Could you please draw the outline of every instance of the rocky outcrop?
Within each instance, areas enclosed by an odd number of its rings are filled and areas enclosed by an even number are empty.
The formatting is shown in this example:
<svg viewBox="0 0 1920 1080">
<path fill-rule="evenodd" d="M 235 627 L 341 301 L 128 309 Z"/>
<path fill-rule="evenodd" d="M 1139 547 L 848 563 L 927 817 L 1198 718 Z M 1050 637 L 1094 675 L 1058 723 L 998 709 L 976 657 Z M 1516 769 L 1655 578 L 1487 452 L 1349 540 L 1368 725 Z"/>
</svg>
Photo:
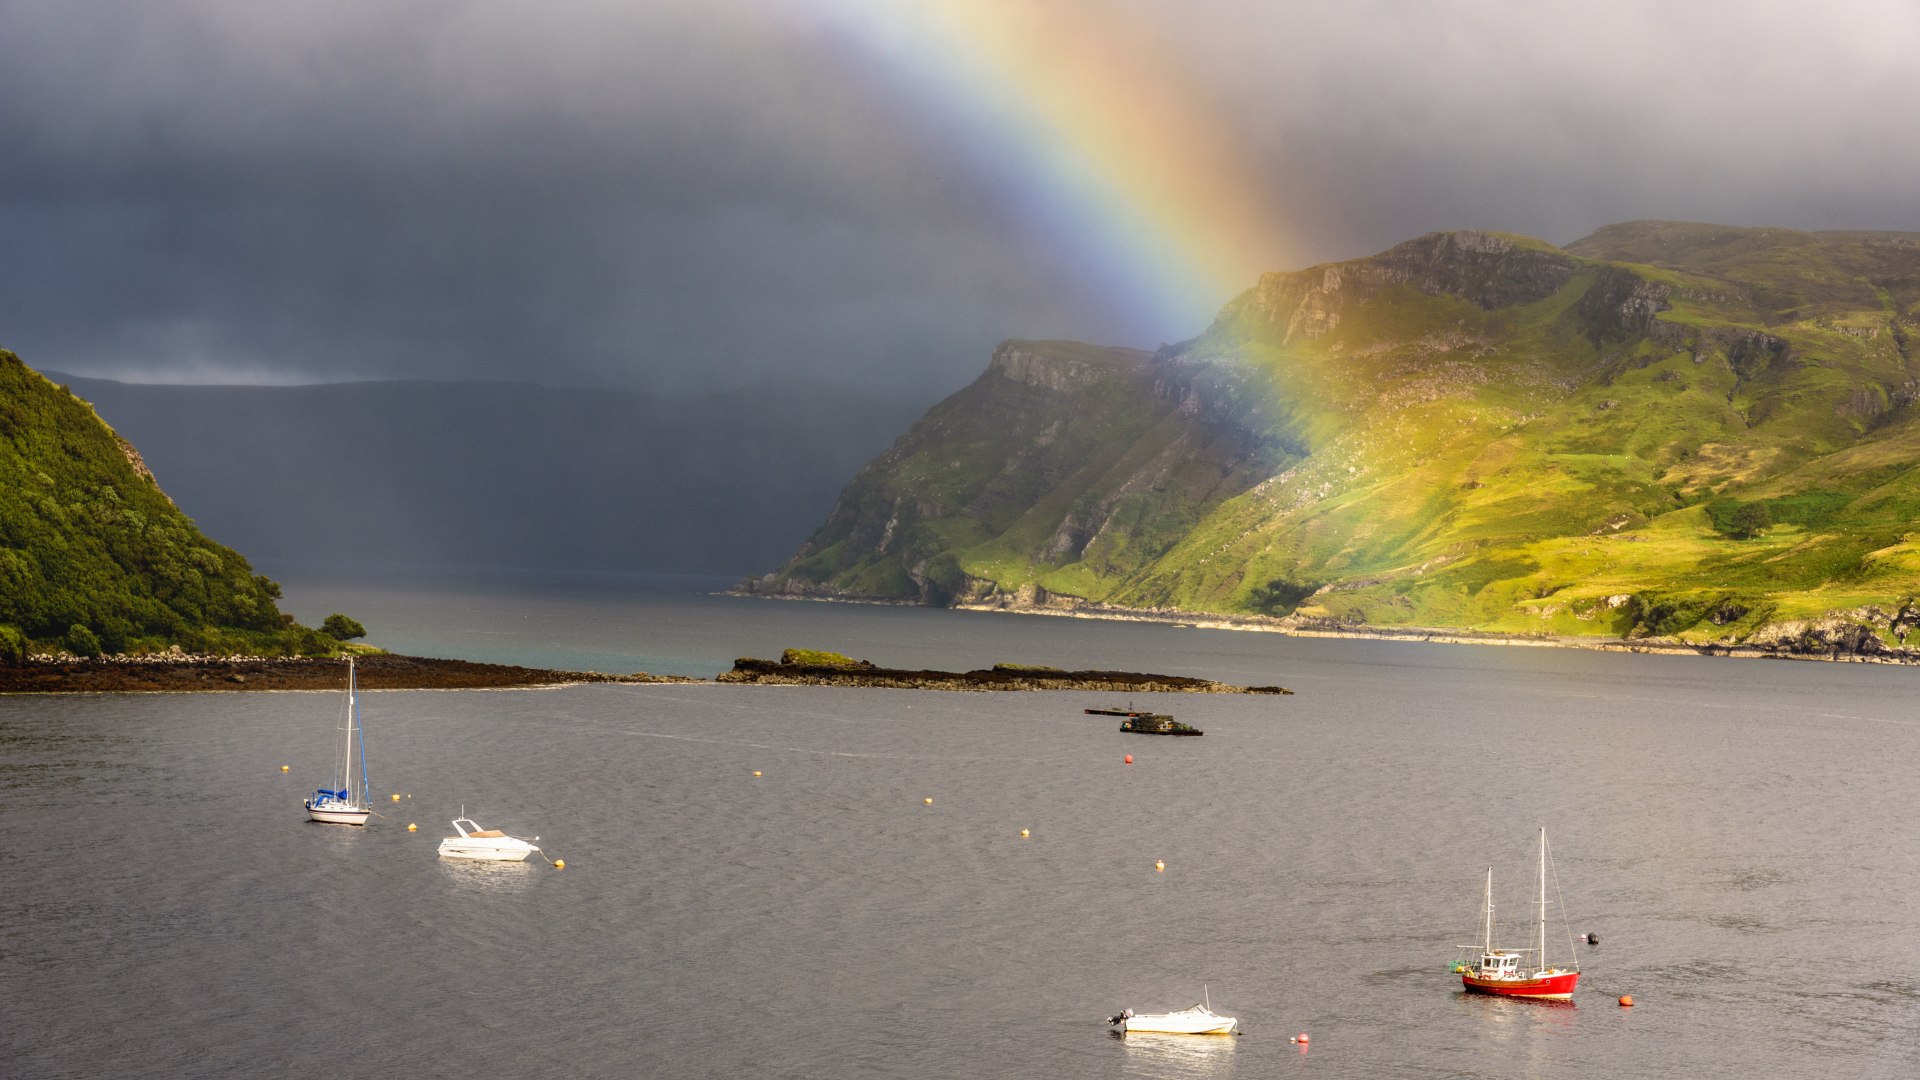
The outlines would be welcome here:
<svg viewBox="0 0 1920 1080">
<path fill-rule="evenodd" d="M 1177 693 L 1292 694 L 1279 686 L 1245 687 L 1188 677 L 1112 671 L 1076 671 L 1008 664 L 965 672 L 879 668 L 865 662 L 847 665 L 792 663 L 785 657 L 779 662 L 748 658 L 737 659 L 733 669 L 718 676 L 719 683 L 850 686 L 894 689 L 1004 691 L 1073 690 L 1124 693 Z"/>
<path fill-rule="evenodd" d="M 1254 288 L 1228 304 L 1206 336 L 1242 335 L 1281 346 L 1326 335 L 1339 327 L 1346 312 L 1394 286 L 1410 287 L 1428 295 L 1456 295 L 1488 310 L 1538 301 L 1562 288 L 1578 269 L 1578 261 L 1562 253 L 1500 234 L 1459 231 L 1429 234 L 1371 257 L 1289 273 L 1265 273 Z"/>
<path fill-rule="evenodd" d="M 1672 291 L 1668 286 L 1652 283 L 1623 267 L 1607 267 L 1579 301 L 1576 310 L 1589 335 L 1596 343 L 1642 335 L 1650 330 L 1658 313 L 1670 308 L 1668 301 Z"/>
</svg>

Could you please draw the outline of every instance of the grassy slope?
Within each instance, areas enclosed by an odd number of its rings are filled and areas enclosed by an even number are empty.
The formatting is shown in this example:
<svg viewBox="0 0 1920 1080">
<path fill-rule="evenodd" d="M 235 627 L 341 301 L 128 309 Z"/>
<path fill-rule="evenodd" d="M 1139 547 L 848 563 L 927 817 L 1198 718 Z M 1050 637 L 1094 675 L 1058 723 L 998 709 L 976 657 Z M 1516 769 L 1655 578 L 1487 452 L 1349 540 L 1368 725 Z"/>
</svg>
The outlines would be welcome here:
<svg viewBox="0 0 1920 1080">
<path fill-rule="evenodd" d="M 1768 619 L 1807 617 L 1868 603 L 1896 606 L 1920 588 L 1912 535 L 1920 427 L 1904 397 L 1914 376 L 1892 329 L 1916 310 L 1881 237 L 1791 235 L 1786 254 L 1746 236 L 1738 246 L 1715 242 L 1699 268 L 1739 277 L 1722 279 L 1685 265 L 1689 236 L 1661 245 L 1670 266 L 1631 265 L 1636 275 L 1671 288 L 1668 333 L 1596 346 L 1567 317 L 1590 278 L 1581 274 L 1547 300 L 1505 311 L 1476 313 L 1388 297 L 1329 336 L 1261 357 L 1267 363 L 1321 373 L 1342 366 L 1340 385 L 1305 378 L 1292 390 L 1348 417 L 1299 469 L 1224 507 L 1167 558 L 1154 588 L 1116 599 L 1217 610 L 1246 609 L 1257 586 L 1277 578 L 1331 585 L 1302 611 L 1382 625 L 1432 625 L 1575 634 L 1649 630 L 1644 604 L 1609 606 L 1609 598 L 1641 594 L 1720 601 L 1725 624 L 1698 623 L 1701 636 L 1732 637 Z M 1736 540 L 1716 530 L 1698 501 L 1801 501 L 1823 492 L 1814 521 L 1782 521 L 1755 539 Z M 1789 344 L 1788 363 L 1744 373 L 1725 336 L 1759 330 Z M 1892 290 L 1858 278 L 1862 268 L 1894 280 Z M 1460 334 L 1437 341 L 1434 329 L 1452 322 Z"/>
<path fill-rule="evenodd" d="M 198 652 L 325 652 L 336 643 L 284 620 L 276 605 L 278 585 L 254 574 L 242 556 L 205 538 L 148 477 L 137 472 L 127 450 L 89 406 L 28 368 L 13 354 L 0 349 L 0 634 L 22 634 L 38 649 L 70 648 L 89 634 L 108 652 L 159 650 L 175 643 Z"/>
<path fill-rule="evenodd" d="M 1049 476 L 1023 516 L 989 522 L 962 509 L 944 527 L 957 541 L 945 551 L 965 574 L 1010 592 L 1024 583 L 1126 606 L 1281 613 L 1298 592 L 1319 586 L 1300 613 L 1369 623 L 1570 634 L 1660 633 L 1736 639 L 1768 623 L 1876 604 L 1893 611 L 1920 590 L 1920 422 L 1913 405 L 1920 383 L 1906 337 L 1920 326 L 1920 237 L 1900 234 L 1817 234 L 1636 222 L 1604 230 L 1562 252 L 1538 242 L 1505 237 L 1507 254 L 1464 256 L 1426 240 L 1339 267 L 1345 289 L 1303 301 L 1330 268 L 1267 277 L 1179 357 L 1184 362 L 1248 371 L 1275 409 L 1270 430 L 1298 453 L 1275 454 L 1266 472 L 1203 499 L 1161 456 L 1193 455 L 1194 430 L 1156 436 L 1153 416 L 1084 451 L 1079 471 Z M 1108 516 L 1100 542 L 1037 559 L 1063 509 L 1133 486 L 1154 497 L 1152 540 L 1129 548 L 1125 514 Z M 1611 315 L 1608 288 L 1650 289 L 1665 307 L 1649 323 Z M 1292 314 L 1313 301 L 1343 305 L 1331 330 L 1302 335 Z M 1762 503 L 1774 523 L 1750 539 L 1726 528 L 1742 503 Z M 921 450 L 938 458 L 946 449 L 930 436 Z"/>
</svg>

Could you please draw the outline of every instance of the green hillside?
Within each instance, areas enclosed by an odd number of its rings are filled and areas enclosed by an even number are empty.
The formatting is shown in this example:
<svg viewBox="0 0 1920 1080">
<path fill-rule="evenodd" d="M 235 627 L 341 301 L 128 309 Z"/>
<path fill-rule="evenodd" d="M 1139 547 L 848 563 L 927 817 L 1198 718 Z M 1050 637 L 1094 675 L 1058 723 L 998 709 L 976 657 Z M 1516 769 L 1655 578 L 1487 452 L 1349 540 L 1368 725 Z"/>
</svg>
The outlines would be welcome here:
<svg viewBox="0 0 1920 1080">
<path fill-rule="evenodd" d="M 756 587 L 793 593 L 1265 615 L 1357 625 L 1855 647 L 1899 643 L 1920 617 L 1920 529 L 1920 384 L 1909 342 L 1920 326 L 1920 233 L 1827 233 L 1645 222 L 1609 227 L 1563 250 L 1523 237 L 1465 232 L 1429 235 L 1370 258 L 1264 276 L 1197 338 L 1153 356 L 1130 354 L 1109 364 L 1105 396 L 1083 400 L 1006 377 L 998 358 L 981 381 L 942 404 L 860 477 L 802 554 Z M 1014 344 L 1043 368 L 1086 346 Z M 937 569 L 938 591 L 915 586 L 915 568 Z M 1100 436 L 1063 447 L 1059 436 L 1092 427 Z M 967 478 L 996 477 L 998 499 Z"/>
<path fill-rule="evenodd" d="M 292 622 L 274 604 L 281 594 L 275 582 L 254 574 L 244 558 L 204 537 L 162 492 L 134 449 L 99 419 L 90 406 L 33 371 L 12 353 L 0 349 L 0 663 L 27 651 L 71 651 L 79 654 L 156 652 L 175 645 L 200 653 L 326 653 L 338 644 Z"/>
</svg>

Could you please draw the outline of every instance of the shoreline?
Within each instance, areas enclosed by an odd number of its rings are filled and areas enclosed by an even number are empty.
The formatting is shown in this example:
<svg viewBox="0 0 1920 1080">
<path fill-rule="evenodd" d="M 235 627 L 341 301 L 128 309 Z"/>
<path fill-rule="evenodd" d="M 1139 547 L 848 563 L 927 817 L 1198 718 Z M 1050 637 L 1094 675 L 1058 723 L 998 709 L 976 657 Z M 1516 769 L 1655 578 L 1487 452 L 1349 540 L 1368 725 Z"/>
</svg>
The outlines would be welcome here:
<svg viewBox="0 0 1920 1080">
<path fill-rule="evenodd" d="M 222 693 L 276 691 L 342 691 L 346 685 L 346 664 L 342 658 L 165 656 L 31 659 L 19 666 L 0 666 L 0 695 L 107 693 Z M 357 679 L 361 691 L 456 689 L 525 689 L 558 687 L 588 683 L 698 683 L 710 681 L 677 676 L 615 675 L 387 654 L 356 656 Z"/>
<path fill-rule="evenodd" d="M 1581 649 L 1587 651 L 1744 659 L 1789 660 L 1897 665 L 1920 664 L 1920 649 L 1883 646 L 1871 653 L 1846 648 L 1677 641 L 1669 638 L 1630 639 L 1479 631 L 1458 628 L 1346 626 L 1296 618 L 1112 607 L 1092 604 L 1046 605 L 1012 601 L 959 603 L 943 609 L 982 613 L 1166 624 L 1179 627 L 1277 634 L 1292 637 L 1514 647 Z M 736 589 L 725 594 L 760 599 L 887 606 L 918 606 L 907 600 L 765 593 Z"/>
</svg>

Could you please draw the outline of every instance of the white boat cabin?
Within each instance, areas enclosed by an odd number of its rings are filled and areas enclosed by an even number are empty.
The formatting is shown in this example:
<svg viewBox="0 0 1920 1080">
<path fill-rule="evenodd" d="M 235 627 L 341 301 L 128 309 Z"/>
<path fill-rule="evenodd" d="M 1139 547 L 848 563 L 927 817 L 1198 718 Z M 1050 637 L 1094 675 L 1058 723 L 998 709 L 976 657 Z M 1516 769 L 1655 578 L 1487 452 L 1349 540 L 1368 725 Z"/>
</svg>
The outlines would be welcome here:
<svg viewBox="0 0 1920 1080">
<path fill-rule="evenodd" d="M 1476 975 L 1481 978 L 1504 979 L 1516 979 L 1523 978 L 1521 967 L 1523 953 L 1500 950 L 1482 954 Z"/>
</svg>

